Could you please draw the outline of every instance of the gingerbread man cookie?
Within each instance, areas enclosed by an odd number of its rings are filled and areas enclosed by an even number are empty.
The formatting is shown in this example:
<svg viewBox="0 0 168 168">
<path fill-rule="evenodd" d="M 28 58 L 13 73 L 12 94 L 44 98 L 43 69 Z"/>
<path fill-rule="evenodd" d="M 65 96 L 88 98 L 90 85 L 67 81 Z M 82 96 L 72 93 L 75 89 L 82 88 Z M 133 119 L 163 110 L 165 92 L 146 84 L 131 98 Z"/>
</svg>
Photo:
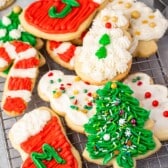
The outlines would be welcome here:
<svg viewBox="0 0 168 168">
<path fill-rule="evenodd" d="M 38 91 L 39 95 L 43 100 L 48 101 L 49 101 L 53 110 L 57 113 L 65 117 L 68 126 L 74 130 L 82 133 L 84 132 L 83 127 L 84 124 L 88 122 L 89 117 L 93 115 L 94 113 L 95 108 L 94 103 L 94 97 L 96 96 L 95 92 L 100 87 L 92 85 L 88 83 L 81 80 L 78 76 L 70 75 L 64 75 L 61 71 L 53 70 L 45 74 L 40 80 L 38 86 Z"/>
<path fill-rule="evenodd" d="M 94 20 L 92 25 L 89 31 L 85 36 L 83 40 L 83 45 L 81 51 L 75 59 L 75 70 L 78 76 L 79 76 L 85 81 L 95 84 L 99 85 L 104 83 L 110 80 L 120 80 L 127 75 L 131 67 L 132 61 L 132 56 L 128 50 L 131 44 L 130 39 L 128 35 L 125 30 L 128 27 L 129 23 L 126 17 L 119 11 L 114 11 L 107 9 L 103 9 Z"/>
<path fill-rule="evenodd" d="M 79 154 L 75 148 L 71 145 L 65 134 L 65 132 L 58 117 L 54 112 L 49 109 L 45 107 L 41 107 L 34 110 L 24 115 L 24 117 L 22 118 L 13 125 L 9 132 L 9 138 L 11 142 L 13 147 L 19 151 L 23 160 L 22 168 L 37 168 L 35 167 L 42 168 L 82 168 L 81 162 Z"/>
<path fill-rule="evenodd" d="M 134 93 L 133 95 L 139 100 L 142 106 L 143 107 L 151 111 L 150 116 L 151 119 L 154 120 L 155 124 L 153 130 L 153 131 L 157 137 L 161 140 L 168 140 L 168 129 L 167 131 L 168 125 L 168 89 L 164 86 L 163 85 L 153 84 L 152 78 L 148 75 L 144 73 L 134 73 L 136 74 L 129 75 L 125 81 L 123 82 L 130 86 Z"/>
<path fill-rule="evenodd" d="M 161 38 L 164 34 L 168 27 L 168 21 L 162 14 L 159 10 L 155 10 L 155 11 L 146 5 L 142 2 L 131 0 L 114 0 L 108 4 L 106 8 L 113 10 L 121 10 L 130 20 L 130 32 L 134 38 L 132 51 L 134 56 L 145 57 L 151 56 L 153 54 L 157 51 L 157 45 L 156 41 Z"/>
<path fill-rule="evenodd" d="M 95 16 L 96 12 L 106 4 L 107 0 L 84 0 L 86 1 L 80 0 L 57 0 L 59 1 L 51 0 L 39 0 L 30 4 L 23 12 L 21 16 L 21 22 L 23 26 L 27 31 L 31 32 L 38 37 L 39 37 L 50 40 L 61 41 L 67 41 L 75 39 L 79 37 L 80 37 L 81 33 L 87 29 L 92 21 L 93 17 Z"/>
</svg>

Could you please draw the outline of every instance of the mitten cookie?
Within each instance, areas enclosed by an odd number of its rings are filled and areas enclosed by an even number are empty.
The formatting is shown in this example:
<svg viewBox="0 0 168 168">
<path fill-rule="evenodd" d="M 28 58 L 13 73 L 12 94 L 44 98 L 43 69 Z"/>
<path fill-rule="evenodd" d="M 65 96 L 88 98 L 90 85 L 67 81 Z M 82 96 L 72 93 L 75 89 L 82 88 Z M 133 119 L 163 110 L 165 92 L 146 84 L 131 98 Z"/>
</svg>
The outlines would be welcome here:
<svg viewBox="0 0 168 168">
<path fill-rule="evenodd" d="M 89 117 L 93 115 L 95 110 L 94 105 L 94 101 L 95 93 L 98 88 L 98 86 L 90 85 L 81 80 L 78 76 L 70 75 L 65 75 L 60 71 L 52 70 L 54 71 L 50 71 L 43 76 L 40 80 L 38 84 L 38 91 L 39 95 L 43 100 L 48 101 L 49 101 L 53 110 L 57 113 L 62 116 L 64 116 L 68 126 L 75 131 L 83 133 L 84 132 L 83 127 L 84 124 L 88 122 Z"/>
<path fill-rule="evenodd" d="M 86 145 L 83 155 L 88 161 L 103 165 L 113 165 L 114 168 L 136 168 L 136 160 L 144 158 L 152 154 L 158 150 L 162 146 L 158 140 L 152 133 L 148 128 L 148 125 L 145 125 L 149 118 L 149 111 L 141 108 L 138 100 L 132 96 L 133 91 L 127 86 L 121 83 L 117 82 L 109 82 L 101 89 L 97 90 L 97 97 L 95 101 L 96 109 L 96 114 L 90 118 L 88 123 L 84 125 L 85 131 L 87 135 L 88 139 Z"/>
<path fill-rule="evenodd" d="M 106 4 L 107 0 L 84 0 L 86 1 L 80 0 L 57 0 L 59 1 L 51 0 L 39 0 L 30 4 L 23 12 L 21 16 L 21 22 L 23 26 L 27 31 L 31 32 L 38 37 L 39 37 L 50 40 L 61 41 L 67 41 L 75 39 L 79 37 L 83 31 L 85 31 L 92 21 L 93 18 L 98 10 Z"/>
<path fill-rule="evenodd" d="M 130 39 L 128 35 L 124 29 L 128 28 L 129 23 L 126 17 L 119 11 L 114 11 L 106 9 L 103 9 L 98 15 L 93 22 L 92 26 L 89 31 L 85 36 L 83 40 L 83 45 L 81 51 L 75 59 L 75 70 L 78 76 L 79 76 L 85 81 L 87 81 L 93 84 L 101 85 L 110 80 L 120 80 L 127 75 L 131 67 L 132 61 L 132 56 L 128 50 L 131 44 Z"/>
<path fill-rule="evenodd" d="M 19 151 L 23 160 L 22 168 L 78 168 L 82 168 L 81 164 L 80 157 L 78 153 L 75 148 L 71 145 L 65 134 L 65 132 L 58 117 L 49 109 L 44 107 L 39 108 L 34 110 L 24 115 L 25 116 L 15 123 L 9 132 L 9 138 L 11 142 L 13 147 Z"/>
<path fill-rule="evenodd" d="M 25 31 L 23 27 L 21 26 L 20 22 L 19 17 L 22 11 L 22 10 L 19 6 L 15 6 L 9 15 L 5 16 L 4 15 L 0 21 L 0 42 L 3 43 L 15 40 L 19 40 L 20 41 L 26 42 L 38 49 L 42 48 L 43 44 L 42 40 L 37 38 L 31 34 Z"/>
<path fill-rule="evenodd" d="M 0 69 L 3 70 L 9 66 L 13 63 L 13 64 L 6 80 L 4 88 L 4 93 L 3 93 L 1 106 L 4 112 L 5 112 L 9 115 L 14 115 L 12 116 L 20 115 L 24 112 L 27 106 L 27 104 L 31 99 L 31 93 L 34 87 L 35 82 L 38 74 L 38 69 L 40 64 L 40 60 L 38 54 L 38 52 L 31 46 L 29 44 L 18 41 L 14 41 L 10 43 L 6 42 L 4 45 L 0 47 L 0 62 L 1 67 Z"/>
<path fill-rule="evenodd" d="M 1 0 L 0 3 L 0 10 L 4 9 L 11 5 L 15 0 Z"/>
<path fill-rule="evenodd" d="M 136 74 L 129 75 L 125 81 L 123 82 L 130 86 L 134 93 L 133 95 L 138 99 L 143 107 L 151 111 L 150 116 L 151 119 L 155 121 L 154 127 L 153 130 L 156 136 L 161 140 L 168 140 L 168 94 L 168 90 L 165 86 L 156 84 L 153 84 L 152 78 L 148 75 L 144 73 L 134 73 Z"/>
<path fill-rule="evenodd" d="M 108 4 L 106 8 L 113 10 L 121 10 L 130 20 L 130 32 L 132 35 L 134 39 L 132 45 L 134 45 L 132 50 L 134 56 L 143 57 L 148 57 L 155 53 L 157 50 L 157 45 L 156 41 L 161 38 L 164 34 L 168 27 L 168 19 L 167 21 L 158 9 L 154 11 L 149 7 L 143 3 L 138 1 L 130 0 L 114 0 Z"/>
</svg>

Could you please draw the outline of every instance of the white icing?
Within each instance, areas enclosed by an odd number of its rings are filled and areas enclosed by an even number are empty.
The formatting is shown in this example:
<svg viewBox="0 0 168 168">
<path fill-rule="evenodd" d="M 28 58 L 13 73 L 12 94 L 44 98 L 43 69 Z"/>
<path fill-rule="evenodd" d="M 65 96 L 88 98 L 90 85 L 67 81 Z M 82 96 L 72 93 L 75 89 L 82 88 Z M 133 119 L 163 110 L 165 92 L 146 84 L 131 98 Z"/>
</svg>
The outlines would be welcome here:
<svg viewBox="0 0 168 168">
<path fill-rule="evenodd" d="M 132 57 L 130 53 L 127 50 L 130 45 L 130 41 L 128 37 L 124 36 L 123 31 L 119 28 L 114 28 L 110 29 L 110 30 L 103 27 L 98 31 L 98 28 L 95 27 L 95 29 L 93 28 L 96 24 L 95 25 L 96 21 L 95 20 L 94 25 L 84 38 L 82 51 L 81 52 L 79 56 L 76 60 L 77 62 L 79 61 L 81 65 L 81 70 L 83 74 L 87 75 L 95 81 L 100 82 L 104 80 L 111 79 L 115 77 L 118 73 L 122 73 L 126 71 L 128 67 L 128 62 L 131 61 Z M 103 34 L 105 34 L 105 33 L 109 35 L 111 43 L 112 44 L 110 44 L 106 46 L 107 52 L 107 57 L 102 59 L 99 59 L 95 54 L 96 52 L 100 47 L 99 41 Z"/>
<path fill-rule="evenodd" d="M 71 75 L 65 75 L 60 71 L 52 70 L 54 71 L 49 71 L 53 73 L 53 76 L 48 77 L 48 73 L 46 74 L 40 79 L 38 87 L 39 87 L 40 94 L 44 95 L 50 102 L 52 107 L 54 110 L 62 112 L 66 114 L 70 120 L 72 122 L 76 125 L 83 126 L 83 124 L 87 123 L 89 118 L 93 115 L 95 111 L 95 107 L 93 107 L 93 109 L 88 111 L 88 113 L 84 113 L 78 110 L 73 109 L 69 106 L 73 105 L 73 104 L 76 98 L 78 101 L 78 107 L 79 105 L 82 110 L 84 108 L 82 107 L 88 103 L 86 102 L 89 102 L 93 100 L 93 97 L 88 97 L 86 92 L 85 94 L 82 90 L 87 89 L 89 94 L 89 92 L 93 93 L 100 87 L 92 85 L 88 85 L 86 84 L 82 81 L 75 82 L 74 80 L 75 76 Z M 55 89 L 59 89 L 60 85 L 61 84 L 57 81 L 59 78 L 62 79 L 62 83 L 66 86 L 67 83 L 71 83 L 73 85 L 69 87 L 66 87 L 66 92 L 62 94 L 59 98 L 54 98 L 53 96 L 53 92 Z M 73 93 L 74 90 L 78 90 L 79 92 L 79 94 L 75 95 Z M 54 82 L 52 85 L 49 80 L 53 80 Z M 75 99 L 70 99 L 71 96 L 75 96 Z"/>
<path fill-rule="evenodd" d="M 103 0 L 93 0 L 93 2 L 95 2 L 99 4 L 103 3 L 105 1 Z"/>
<path fill-rule="evenodd" d="M 10 37 L 17 40 L 18 39 L 21 37 L 21 31 L 18 29 L 14 29 L 10 31 L 9 34 Z"/>
<path fill-rule="evenodd" d="M 5 37 L 6 33 L 7 33 L 6 29 L 0 29 L 0 38 Z"/>
<path fill-rule="evenodd" d="M 54 55 L 61 54 L 67 51 L 67 49 L 69 49 L 72 44 L 69 42 L 65 42 L 61 43 L 56 49 L 55 47 L 53 53 L 54 51 Z"/>
<path fill-rule="evenodd" d="M 2 68 L 6 66 L 8 66 L 8 62 L 6 61 L 2 58 L 0 58 L 0 68 Z"/>
<path fill-rule="evenodd" d="M 132 75 L 131 75 L 124 81 L 134 92 L 133 96 L 140 100 L 140 104 L 146 109 L 150 110 L 151 111 L 150 116 L 151 119 L 155 121 L 155 124 L 153 129 L 156 136 L 160 136 L 160 133 L 163 133 L 163 135 L 168 133 L 167 131 L 168 125 L 168 118 L 163 116 L 163 112 L 166 111 L 168 111 L 168 97 L 167 99 L 168 94 L 168 90 L 165 86 L 161 85 L 151 84 L 151 82 L 150 78 L 147 74 L 141 73 L 137 73 Z M 136 79 L 134 78 L 138 77 L 142 78 L 139 80 L 142 81 L 143 84 L 140 86 L 137 85 L 137 82 L 132 83 L 132 79 Z M 158 107 L 154 107 L 152 104 L 153 100 L 157 100 L 159 103 Z M 146 92 L 150 92 L 151 94 L 151 98 L 145 98 L 145 96 L 144 96 Z"/>
<path fill-rule="evenodd" d="M 7 42 L 4 44 L 5 51 L 7 52 L 11 59 L 16 59 L 18 56 L 18 54 L 15 49 L 15 45 L 14 47 L 11 43 Z"/>
<path fill-rule="evenodd" d="M 8 26 L 11 24 L 11 20 L 6 16 L 4 16 L 3 15 L 2 20 L 3 25 Z"/>
<path fill-rule="evenodd" d="M 25 102 L 29 102 L 31 99 L 31 92 L 26 90 L 15 90 L 17 91 L 13 90 L 9 90 L 5 92 L 4 91 L 4 96 L 7 97 L 9 96 L 13 98 L 17 97 L 22 98 Z"/>
<path fill-rule="evenodd" d="M 35 135 L 41 131 L 49 120 L 51 119 L 51 116 L 49 112 L 45 110 L 36 109 L 26 114 L 18 121 L 14 124 L 10 131 L 11 137 L 12 135 L 12 139 L 14 143 L 14 144 L 19 145 L 24 142 L 30 137 Z"/>
<path fill-rule="evenodd" d="M 32 48 L 30 48 L 25 51 L 18 53 L 19 58 L 18 56 L 17 60 L 20 60 L 24 58 L 25 59 L 27 59 L 35 56 L 37 53 L 36 49 Z"/>
<path fill-rule="evenodd" d="M 10 71 L 10 76 L 15 77 L 19 77 L 23 78 L 27 77 L 30 78 L 36 78 L 37 74 L 37 68 L 29 68 L 27 69 L 12 69 L 11 73 Z"/>
</svg>

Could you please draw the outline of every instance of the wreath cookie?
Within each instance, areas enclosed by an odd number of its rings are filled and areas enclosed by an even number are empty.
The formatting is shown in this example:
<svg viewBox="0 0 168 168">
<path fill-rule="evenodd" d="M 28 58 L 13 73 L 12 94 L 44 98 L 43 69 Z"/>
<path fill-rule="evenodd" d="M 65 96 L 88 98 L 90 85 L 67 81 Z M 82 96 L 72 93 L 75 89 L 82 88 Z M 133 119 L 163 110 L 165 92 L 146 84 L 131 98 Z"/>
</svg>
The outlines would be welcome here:
<svg viewBox="0 0 168 168">
<path fill-rule="evenodd" d="M 87 28 L 91 23 L 93 18 L 98 10 L 104 6 L 106 4 L 107 0 L 84 0 L 86 1 L 80 0 L 57 0 L 59 1 L 51 0 L 39 0 L 30 4 L 23 12 L 21 16 L 21 22 L 23 26 L 27 31 L 31 32 L 38 37 L 39 37 L 50 40 L 61 41 L 67 41 L 75 39 L 79 37 L 80 37 L 81 33 L 87 29 Z"/>
<path fill-rule="evenodd" d="M 140 102 L 143 107 L 151 111 L 150 116 L 151 119 L 155 122 L 154 126 L 153 131 L 157 137 L 161 140 L 168 140 L 168 129 L 167 131 L 168 125 L 168 90 L 165 86 L 156 84 L 154 84 L 152 78 L 148 75 L 144 73 L 134 73 L 136 74 L 129 75 L 127 78 L 124 82 L 125 83 L 134 91 L 134 94 L 133 94 Z"/>
<path fill-rule="evenodd" d="M 71 145 L 65 134 L 65 132 L 57 115 L 55 114 L 49 109 L 45 107 L 41 107 L 26 114 L 18 121 L 13 125 L 9 132 L 9 138 L 11 142 L 13 147 L 19 151 L 23 160 L 21 168 L 37 168 L 35 167 L 42 168 L 82 168 L 81 162 L 79 154 L 75 148 Z"/>
</svg>

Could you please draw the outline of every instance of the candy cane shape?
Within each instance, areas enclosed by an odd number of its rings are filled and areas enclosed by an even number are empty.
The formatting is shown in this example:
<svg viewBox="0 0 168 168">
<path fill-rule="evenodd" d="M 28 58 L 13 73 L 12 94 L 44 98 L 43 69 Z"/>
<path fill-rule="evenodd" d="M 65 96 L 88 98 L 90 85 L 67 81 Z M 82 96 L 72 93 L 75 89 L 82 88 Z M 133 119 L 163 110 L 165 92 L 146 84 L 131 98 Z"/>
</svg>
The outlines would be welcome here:
<svg viewBox="0 0 168 168">
<path fill-rule="evenodd" d="M 2 46 L 0 52 L 2 49 L 3 53 L 0 58 L 2 62 L 3 59 L 5 61 L 4 65 L 6 66 L 11 64 L 14 59 L 14 62 L 12 66 L 6 81 L 5 83 L 1 106 L 4 111 L 5 112 L 9 115 L 16 116 L 14 115 L 19 115 L 21 114 L 26 110 L 27 104 L 31 99 L 32 90 L 33 90 L 36 79 L 38 73 L 38 69 L 40 61 L 38 56 L 38 52 L 32 47 L 29 44 L 17 41 L 15 41 L 10 43 L 6 43 Z"/>
</svg>

